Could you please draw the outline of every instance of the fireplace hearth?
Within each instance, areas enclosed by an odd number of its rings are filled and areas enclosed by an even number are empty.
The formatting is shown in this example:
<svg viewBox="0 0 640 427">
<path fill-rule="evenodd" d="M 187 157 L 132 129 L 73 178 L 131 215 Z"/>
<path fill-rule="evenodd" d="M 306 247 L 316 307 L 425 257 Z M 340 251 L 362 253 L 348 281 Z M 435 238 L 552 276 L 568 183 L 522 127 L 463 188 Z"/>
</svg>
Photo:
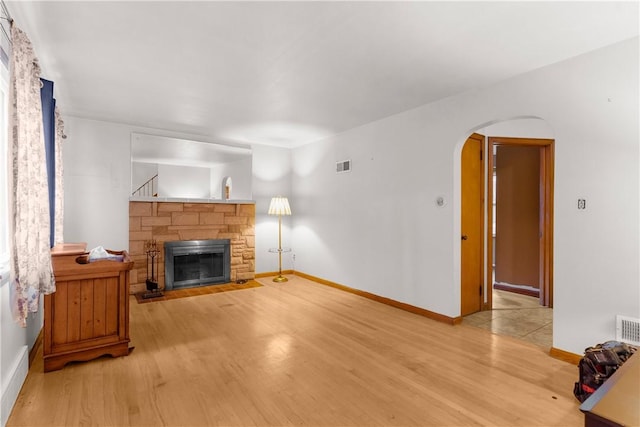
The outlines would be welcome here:
<svg viewBox="0 0 640 427">
<path fill-rule="evenodd" d="M 213 240 L 200 240 L 170 241 L 164 243 L 165 257 L 165 290 L 179 289 L 227 283 L 231 281 L 230 239 L 215 239 Z"/>
</svg>

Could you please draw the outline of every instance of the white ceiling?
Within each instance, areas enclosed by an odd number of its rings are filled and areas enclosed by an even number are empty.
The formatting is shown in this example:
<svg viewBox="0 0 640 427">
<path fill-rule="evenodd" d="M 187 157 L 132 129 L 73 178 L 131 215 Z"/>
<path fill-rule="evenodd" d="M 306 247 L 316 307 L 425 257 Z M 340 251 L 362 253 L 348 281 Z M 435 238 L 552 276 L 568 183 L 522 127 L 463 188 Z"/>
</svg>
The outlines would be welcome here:
<svg viewBox="0 0 640 427">
<path fill-rule="evenodd" d="M 27 32 L 33 43 L 43 69 L 43 77 L 55 81 L 55 93 L 63 114 L 194 134 L 215 142 L 256 143 L 292 147 L 325 137 L 437 100 L 489 84 L 638 35 L 638 2 L 342 2 L 180 2 L 5 1 L 17 25 Z"/>
</svg>

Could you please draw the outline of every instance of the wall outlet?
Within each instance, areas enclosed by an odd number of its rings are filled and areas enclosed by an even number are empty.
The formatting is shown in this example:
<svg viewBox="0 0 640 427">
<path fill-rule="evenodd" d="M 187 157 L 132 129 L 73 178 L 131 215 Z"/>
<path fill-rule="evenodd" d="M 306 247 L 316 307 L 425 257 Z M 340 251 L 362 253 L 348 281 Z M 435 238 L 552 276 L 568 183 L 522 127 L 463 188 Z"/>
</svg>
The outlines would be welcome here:
<svg viewBox="0 0 640 427">
<path fill-rule="evenodd" d="M 583 210 L 586 209 L 586 199 L 578 199 L 578 208 L 579 210 Z"/>
<path fill-rule="evenodd" d="M 295 261 L 296 259 L 296 254 L 294 254 L 296 253 L 292 254 L 292 260 Z"/>
</svg>

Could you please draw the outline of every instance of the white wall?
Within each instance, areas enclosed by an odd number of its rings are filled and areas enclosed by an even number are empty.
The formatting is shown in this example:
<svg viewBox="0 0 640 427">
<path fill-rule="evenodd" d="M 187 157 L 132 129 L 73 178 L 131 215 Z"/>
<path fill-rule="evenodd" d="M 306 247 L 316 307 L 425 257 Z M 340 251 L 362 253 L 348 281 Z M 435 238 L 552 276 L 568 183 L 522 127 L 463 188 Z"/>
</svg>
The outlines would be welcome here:
<svg viewBox="0 0 640 427">
<path fill-rule="evenodd" d="M 252 157 L 247 158 L 236 162 L 223 164 L 211 168 L 211 198 L 223 199 L 224 197 L 222 182 L 225 177 L 231 177 L 232 185 L 230 198 L 237 200 L 252 200 Z"/>
<path fill-rule="evenodd" d="M 211 169 L 203 167 L 184 166 L 163 164 L 158 164 L 158 197 L 196 198 L 207 199 L 212 196 L 212 190 L 210 186 L 211 176 Z"/>
<path fill-rule="evenodd" d="M 503 121 L 489 125 L 481 129 L 478 129 L 477 132 L 488 137 L 503 137 L 505 136 L 519 138 L 532 138 L 555 139 L 555 134 L 549 123 L 539 118 L 515 118 L 507 121 Z"/>
<path fill-rule="evenodd" d="M 0 281 L 0 393 L 0 426 L 5 425 L 27 374 L 29 352 L 34 344 L 43 324 L 43 306 L 41 297 L 39 313 L 30 313 L 27 322 L 26 328 L 20 327 L 13 319 L 10 307 L 10 288 L 5 274 Z"/>
<path fill-rule="evenodd" d="M 616 313 L 640 318 L 639 254 L 639 155 L 638 42 L 637 38 L 508 80 L 489 88 L 469 92 L 356 128 L 324 141 L 293 150 L 293 197 L 298 211 L 292 218 L 297 270 L 453 317 L 460 315 L 460 150 L 469 133 L 510 118 L 541 117 L 555 133 L 554 347 L 581 354 L 585 347 L 614 337 Z M 335 174 L 335 161 L 351 158 L 354 164 L 352 173 Z M 577 198 L 587 198 L 587 210 L 577 211 Z M 448 202 L 443 208 L 437 207 L 435 201 L 441 194 Z"/>
<path fill-rule="evenodd" d="M 158 174 L 158 164 L 152 163 L 132 162 L 132 169 L 131 187 L 132 191 L 139 188 L 143 185 L 147 183 L 151 178 Z M 157 187 L 153 189 L 157 192 Z"/>
<path fill-rule="evenodd" d="M 291 150 L 282 148 L 257 145 L 253 145 L 253 180 L 252 184 L 253 198 L 256 202 L 256 272 L 261 273 L 278 271 L 278 257 L 276 253 L 268 253 L 269 248 L 278 248 L 278 218 L 267 214 L 271 198 L 279 195 L 288 197 L 292 212 L 292 216 L 282 218 L 282 247 L 291 247 L 295 252 L 297 248 L 293 245 L 291 229 L 291 223 L 297 212 L 297 200 L 292 200 L 291 181 Z M 282 261 L 282 270 L 289 270 L 295 267 L 292 261 L 291 253 L 283 254 Z"/>
<path fill-rule="evenodd" d="M 65 131 L 68 137 L 63 145 L 64 179 L 65 197 L 64 238 L 66 242 L 86 242 L 88 250 L 99 245 L 114 250 L 128 249 L 128 200 L 131 192 L 130 133 L 134 130 L 131 126 L 65 116 Z"/>
</svg>

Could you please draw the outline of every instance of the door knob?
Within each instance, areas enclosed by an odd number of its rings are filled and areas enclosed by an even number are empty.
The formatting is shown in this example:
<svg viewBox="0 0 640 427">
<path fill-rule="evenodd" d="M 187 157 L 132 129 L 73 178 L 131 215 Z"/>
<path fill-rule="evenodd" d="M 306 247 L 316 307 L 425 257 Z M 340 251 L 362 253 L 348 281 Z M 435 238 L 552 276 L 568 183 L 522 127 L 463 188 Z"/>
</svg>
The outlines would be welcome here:
<svg viewBox="0 0 640 427">
<path fill-rule="evenodd" d="M 461 240 L 468 240 L 468 236 L 466 235 L 462 235 L 461 238 Z"/>
</svg>

